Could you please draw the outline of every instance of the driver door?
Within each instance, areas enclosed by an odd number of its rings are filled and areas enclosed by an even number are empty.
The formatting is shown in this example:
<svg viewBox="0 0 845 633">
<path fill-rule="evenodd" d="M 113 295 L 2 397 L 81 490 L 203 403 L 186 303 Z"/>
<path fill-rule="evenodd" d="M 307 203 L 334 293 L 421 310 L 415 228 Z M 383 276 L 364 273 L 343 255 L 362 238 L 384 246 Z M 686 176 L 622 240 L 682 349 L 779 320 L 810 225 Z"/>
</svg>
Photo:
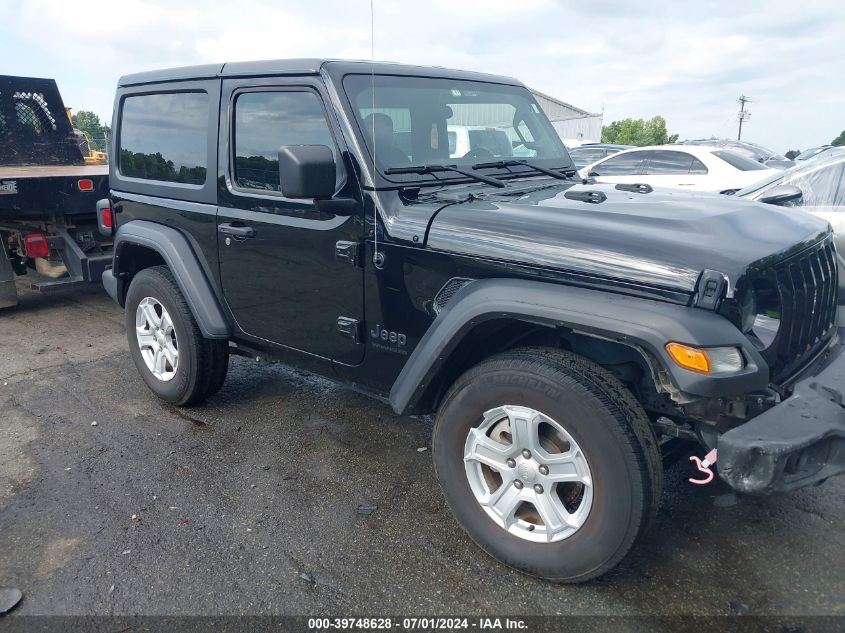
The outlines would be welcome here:
<svg viewBox="0 0 845 633">
<path fill-rule="evenodd" d="M 363 238 L 363 223 L 358 213 L 341 217 L 316 206 L 314 199 L 286 199 L 280 191 L 278 150 L 281 145 L 326 145 L 332 150 L 337 168 L 336 196 L 353 198 L 342 158 L 342 137 L 328 118 L 321 83 L 299 79 L 288 82 L 278 79 L 224 80 L 221 101 L 229 106 L 221 108 L 220 161 L 221 171 L 217 229 L 220 276 L 225 300 L 241 332 L 251 337 L 351 365 L 362 361 L 365 346 L 337 329 L 339 317 L 363 322 L 363 268 L 336 255 L 340 243 L 360 243 Z"/>
</svg>

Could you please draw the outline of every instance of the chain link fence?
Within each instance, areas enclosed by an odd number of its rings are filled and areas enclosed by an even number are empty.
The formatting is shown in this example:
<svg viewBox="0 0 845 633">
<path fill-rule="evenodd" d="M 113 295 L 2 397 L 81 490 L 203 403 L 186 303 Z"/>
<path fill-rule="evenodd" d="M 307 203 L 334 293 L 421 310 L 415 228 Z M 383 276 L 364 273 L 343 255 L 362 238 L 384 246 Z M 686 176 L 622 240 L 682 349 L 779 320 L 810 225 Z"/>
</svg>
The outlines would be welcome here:
<svg viewBox="0 0 845 633">
<path fill-rule="evenodd" d="M 110 134 L 106 132 L 99 134 L 88 134 L 90 147 L 94 150 L 108 153 L 109 150 Z"/>
</svg>

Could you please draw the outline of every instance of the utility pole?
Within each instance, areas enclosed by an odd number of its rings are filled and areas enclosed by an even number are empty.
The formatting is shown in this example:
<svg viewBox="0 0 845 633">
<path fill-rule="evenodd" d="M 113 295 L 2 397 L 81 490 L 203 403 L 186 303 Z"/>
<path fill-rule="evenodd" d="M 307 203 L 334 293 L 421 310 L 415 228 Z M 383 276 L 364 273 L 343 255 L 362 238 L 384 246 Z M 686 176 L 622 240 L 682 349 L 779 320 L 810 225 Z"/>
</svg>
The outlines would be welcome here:
<svg viewBox="0 0 845 633">
<path fill-rule="evenodd" d="M 738 115 L 739 124 L 737 140 L 741 140 L 742 126 L 744 121 L 750 119 L 751 113 L 745 109 L 746 103 L 750 103 L 752 101 L 744 95 L 741 95 L 738 100 L 741 106 Z"/>
</svg>

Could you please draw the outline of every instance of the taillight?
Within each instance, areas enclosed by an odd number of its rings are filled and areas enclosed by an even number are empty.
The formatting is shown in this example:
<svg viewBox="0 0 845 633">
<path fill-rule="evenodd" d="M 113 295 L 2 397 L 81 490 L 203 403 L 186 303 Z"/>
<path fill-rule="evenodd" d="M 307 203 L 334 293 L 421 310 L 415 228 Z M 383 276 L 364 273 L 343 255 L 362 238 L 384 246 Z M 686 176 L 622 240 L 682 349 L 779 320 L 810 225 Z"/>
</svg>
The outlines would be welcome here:
<svg viewBox="0 0 845 633">
<path fill-rule="evenodd" d="M 32 258 L 47 258 L 49 255 L 50 247 L 46 237 L 42 232 L 24 235 L 24 246 L 27 257 Z"/>
<path fill-rule="evenodd" d="M 98 227 L 100 234 L 109 237 L 114 234 L 115 219 L 113 210 L 109 199 L 101 199 L 96 204 Z"/>
<path fill-rule="evenodd" d="M 93 180 L 89 179 L 80 179 L 77 183 L 79 191 L 88 192 L 94 190 L 94 185 Z"/>
</svg>

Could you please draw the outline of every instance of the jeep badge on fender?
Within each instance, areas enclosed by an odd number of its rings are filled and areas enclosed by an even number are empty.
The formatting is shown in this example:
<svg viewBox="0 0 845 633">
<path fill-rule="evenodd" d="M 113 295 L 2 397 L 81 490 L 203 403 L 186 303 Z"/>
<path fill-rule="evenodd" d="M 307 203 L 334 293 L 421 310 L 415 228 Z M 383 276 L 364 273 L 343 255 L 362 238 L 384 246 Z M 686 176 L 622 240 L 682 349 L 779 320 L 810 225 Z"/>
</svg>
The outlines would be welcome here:
<svg viewBox="0 0 845 633">
<path fill-rule="evenodd" d="M 382 328 L 380 324 L 376 324 L 375 328 L 370 331 L 371 336 L 374 340 L 378 340 L 392 344 L 398 348 L 402 348 L 405 346 L 407 338 L 405 334 L 387 330 Z"/>
</svg>

